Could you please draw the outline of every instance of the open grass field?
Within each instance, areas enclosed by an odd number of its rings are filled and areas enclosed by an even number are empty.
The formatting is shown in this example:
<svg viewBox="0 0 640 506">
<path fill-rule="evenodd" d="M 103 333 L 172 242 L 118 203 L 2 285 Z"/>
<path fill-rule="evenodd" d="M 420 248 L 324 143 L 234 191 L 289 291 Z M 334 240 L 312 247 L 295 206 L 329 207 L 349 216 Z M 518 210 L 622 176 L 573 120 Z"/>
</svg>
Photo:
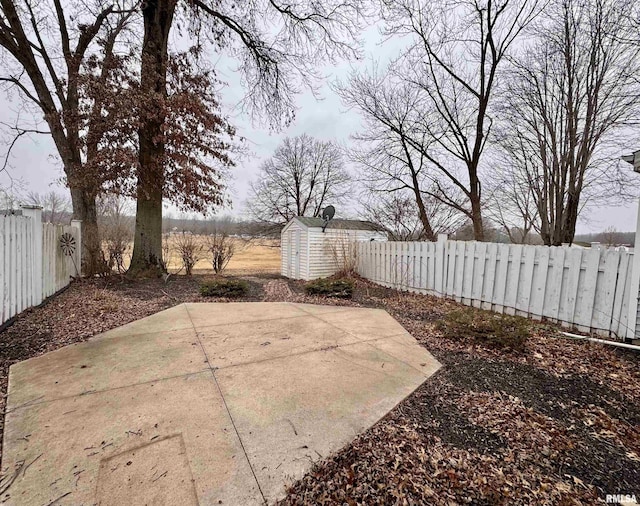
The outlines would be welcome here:
<svg viewBox="0 0 640 506">
<path fill-rule="evenodd" d="M 242 239 L 232 238 L 235 244 L 235 252 L 224 273 L 236 275 L 267 274 L 280 274 L 280 241 L 273 239 Z M 198 254 L 199 261 L 195 264 L 194 274 L 208 274 L 213 273 L 210 256 L 207 250 L 204 236 L 196 236 L 196 241 L 202 249 Z M 184 274 L 176 243 L 176 236 L 172 235 L 168 239 L 169 252 L 168 269 L 170 273 Z M 129 266 L 132 244 L 125 254 L 125 269 Z"/>
<path fill-rule="evenodd" d="M 241 240 L 236 240 L 236 251 L 224 273 L 237 275 L 266 274 L 279 274 L 281 269 L 280 241 L 265 239 L 252 239 L 247 241 Z M 194 273 L 204 274 L 213 272 L 210 260 L 207 258 L 199 261 L 194 268 Z M 169 271 L 173 272 L 180 269 L 180 260 L 174 251 L 169 267 Z"/>
</svg>

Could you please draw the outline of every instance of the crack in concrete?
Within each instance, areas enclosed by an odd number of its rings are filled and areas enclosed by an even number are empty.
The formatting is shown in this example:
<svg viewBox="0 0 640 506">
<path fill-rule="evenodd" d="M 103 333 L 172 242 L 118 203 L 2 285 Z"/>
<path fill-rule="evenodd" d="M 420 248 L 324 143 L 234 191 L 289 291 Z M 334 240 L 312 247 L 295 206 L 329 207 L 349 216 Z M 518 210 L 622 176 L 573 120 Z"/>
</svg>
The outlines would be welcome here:
<svg viewBox="0 0 640 506">
<path fill-rule="evenodd" d="M 201 341 L 188 309 L 189 308 L 184 305 L 195 332 L 202 351 L 205 356 L 207 362 L 213 379 L 221 397 L 226 411 L 237 437 L 247 462 L 253 476 L 259 492 L 265 505 L 268 503 L 261 487 L 254 469 L 248 456 L 247 452 L 232 415 L 230 411 L 223 393 L 221 389 L 215 374 L 216 369 L 211 364 L 205 349 Z"/>
</svg>

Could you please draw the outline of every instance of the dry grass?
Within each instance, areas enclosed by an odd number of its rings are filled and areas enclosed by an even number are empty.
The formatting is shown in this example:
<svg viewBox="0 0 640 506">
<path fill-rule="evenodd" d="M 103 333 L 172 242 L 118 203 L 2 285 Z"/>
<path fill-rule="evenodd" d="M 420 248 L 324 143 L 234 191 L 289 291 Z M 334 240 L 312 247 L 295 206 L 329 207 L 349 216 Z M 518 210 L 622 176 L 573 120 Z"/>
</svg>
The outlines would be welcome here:
<svg viewBox="0 0 640 506">
<path fill-rule="evenodd" d="M 231 259 L 225 271 L 226 274 L 232 275 L 271 274 L 279 274 L 281 269 L 280 240 L 253 239 L 248 241 L 238 241 L 244 244 L 238 244 L 235 254 Z M 193 272 L 204 273 L 213 272 L 210 262 L 208 260 L 198 262 Z"/>
<path fill-rule="evenodd" d="M 235 275 L 272 274 L 279 274 L 281 266 L 280 247 L 280 241 L 273 239 L 255 239 L 245 240 L 234 238 L 236 249 L 224 273 Z M 170 272 L 184 274 L 180 257 L 177 250 L 177 236 L 171 235 L 169 239 L 169 244 L 171 253 L 166 266 Z M 213 273 L 211 262 L 207 252 L 203 252 L 203 258 L 196 263 L 193 270 L 193 274 L 208 274 Z M 206 249 L 205 236 L 198 236 L 197 238 Z M 124 268 L 128 268 L 130 258 L 126 258 Z"/>
</svg>

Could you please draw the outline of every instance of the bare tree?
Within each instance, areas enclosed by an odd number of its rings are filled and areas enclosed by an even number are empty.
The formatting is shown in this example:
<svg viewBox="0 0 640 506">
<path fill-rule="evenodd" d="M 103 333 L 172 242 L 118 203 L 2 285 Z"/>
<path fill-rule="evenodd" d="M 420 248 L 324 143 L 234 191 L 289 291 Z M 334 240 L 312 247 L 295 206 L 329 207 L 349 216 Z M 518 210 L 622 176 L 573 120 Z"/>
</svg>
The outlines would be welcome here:
<svg viewBox="0 0 640 506">
<path fill-rule="evenodd" d="M 415 206 L 411 198 L 407 196 L 403 197 L 395 193 L 377 196 L 372 195 L 362 203 L 364 218 L 383 227 L 387 230 L 390 240 L 397 241 L 402 241 L 419 240 L 423 237 L 424 233 L 421 221 L 415 211 Z"/>
<path fill-rule="evenodd" d="M 57 224 L 64 224 L 68 223 L 70 216 L 70 202 L 67 196 L 52 190 L 46 194 L 42 194 L 35 192 L 29 192 L 24 200 L 26 204 L 38 206 L 42 207 L 42 221 Z"/>
<path fill-rule="evenodd" d="M 363 132 L 353 136 L 356 146 L 350 150 L 350 156 L 360 171 L 359 180 L 363 181 L 369 193 L 379 194 L 400 192 L 404 195 L 409 193 L 413 196 L 414 206 L 421 224 L 421 238 L 435 242 L 437 234 L 430 219 L 431 211 L 427 205 L 427 200 L 434 203 L 434 194 L 440 194 L 440 189 L 436 183 L 437 173 L 422 151 L 413 147 L 419 135 L 415 128 L 416 112 L 421 106 L 417 90 L 408 85 L 392 85 L 374 71 L 370 74 L 352 74 L 348 85 L 338 84 L 337 90 L 345 104 L 359 110 L 364 116 L 365 127 Z M 420 141 L 423 145 L 426 141 L 423 136 Z M 403 199 L 395 199 L 396 204 Z"/>
<path fill-rule="evenodd" d="M 539 2 L 535 0 L 520 0 L 484 1 L 466 0 L 423 2 L 416 0 L 384 1 L 383 15 L 387 36 L 408 36 L 411 41 L 408 48 L 392 65 L 386 86 L 391 90 L 409 86 L 412 102 L 418 106 L 408 117 L 409 125 L 405 139 L 455 190 L 453 200 L 445 188 L 434 195 L 441 200 L 467 215 L 473 224 L 475 240 L 484 240 L 482 209 L 481 163 L 487 142 L 491 135 L 493 97 L 498 81 L 498 71 L 509 54 L 514 43 L 523 30 L 539 13 Z M 376 92 L 370 99 L 373 111 L 384 111 L 385 103 Z M 378 114 L 377 119 L 390 129 L 400 134 L 397 124 Z M 464 206 L 458 199 L 459 191 L 464 197 Z"/>
<path fill-rule="evenodd" d="M 409 191 L 403 192 L 379 193 L 368 193 L 362 203 L 365 218 L 384 227 L 388 232 L 391 240 L 398 241 L 410 241 L 423 240 L 427 238 L 423 226 L 423 222 L 419 215 L 420 211 L 416 206 L 415 200 Z M 441 233 L 452 233 L 462 225 L 464 217 L 454 209 L 434 199 L 427 197 L 425 207 L 428 211 L 428 219 L 432 227 L 432 231 L 435 237 Z"/>
<path fill-rule="evenodd" d="M 12 180 L 10 184 L 5 187 L 0 187 L 0 209 L 5 210 L 10 210 L 17 209 L 22 199 L 20 196 L 24 190 L 24 186 L 22 182 L 18 180 Z"/>
<path fill-rule="evenodd" d="M 505 90 L 505 115 L 508 121 L 500 143 L 507 156 L 506 169 L 516 172 L 520 188 L 514 190 L 535 203 L 537 213 L 534 222 L 545 244 L 554 245 L 573 242 L 577 218 L 587 202 L 620 197 L 625 192 L 624 183 L 626 179 L 617 162 L 619 151 L 625 141 L 624 127 L 638 118 L 640 47 L 626 42 L 627 23 L 632 13 L 634 2 L 625 0 L 556 0 L 550 4 L 544 18 L 536 28 L 537 41 L 513 67 L 514 76 Z"/>
<path fill-rule="evenodd" d="M 258 220 L 270 223 L 283 224 L 296 216 L 319 216 L 323 208 L 329 203 L 334 204 L 340 203 L 350 189 L 350 178 L 345 168 L 339 148 L 333 142 L 322 142 L 305 135 L 292 138 L 286 138 L 276 150 L 273 157 L 263 163 L 257 180 L 251 185 L 251 196 L 248 206 L 251 213 Z"/>
<path fill-rule="evenodd" d="M 103 241 L 103 249 L 106 253 L 107 259 L 107 264 L 110 270 L 114 269 L 119 273 L 125 272 L 125 268 L 127 257 L 131 252 L 133 238 L 134 220 L 132 215 L 133 211 L 130 202 L 119 195 L 102 195 L 98 201 L 98 223 L 101 237 Z"/>
<path fill-rule="evenodd" d="M 598 240 L 603 244 L 608 247 L 613 247 L 618 246 L 624 244 L 624 235 L 613 226 L 609 226 L 604 231 L 597 235 Z"/>
<path fill-rule="evenodd" d="M 504 165 L 499 163 L 492 174 L 491 182 L 492 186 L 486 207 L 486 214 L 508 237 L 510 242 L 514 244 L 528 244 L 539 238 L 533 234 L 539 231 L 539 216 L 533 191 L 527 179 L 522 172 L 514 169 L 510 160 L 504 161 L 504 157 L 497 157 L 493 160 L 503 160 Z M 531 160 L 518 160 L 519 164 L 526 166 Z"/>
</svg>

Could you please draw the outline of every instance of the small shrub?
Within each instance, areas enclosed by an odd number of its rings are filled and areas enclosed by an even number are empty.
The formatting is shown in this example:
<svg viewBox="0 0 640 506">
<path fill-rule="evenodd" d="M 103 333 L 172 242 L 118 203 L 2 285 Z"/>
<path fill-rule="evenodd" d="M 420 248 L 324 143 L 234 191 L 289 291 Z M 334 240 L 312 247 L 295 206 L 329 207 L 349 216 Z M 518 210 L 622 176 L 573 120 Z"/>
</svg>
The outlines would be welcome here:
<svg viewBox="0 0 640 506">
<path fill-rule="evenodd" d="M 235 252 L 235 244 L 234 239 L 229 236 L 225 233 L 216 230 L 213 234 L 208 235 L 205 239 L 206 243 L 206 248 L 209 254 L 213 270 L 217 274 L 221 272 L 225 269 Z"/>
<path fill-rule="evenodd" d="M 523 351 L 527 339 L 531 334 L 529 321 L 522 317 L 498 314 L 487 311 L 482 311 L 469 308 L 451 311 L 435 324 L 445 337 L 453 339 L 469 338 L 492 347 L 511 349 L 517 351 Z"/>
<path fill-rule="evenodd" d="M 203 297 L 228 297 L 230 298 L 243 296 L 247 294 L 249 288 L 248 283 L 243 280 L 224 278 L 203 282 L 200 287 L 200 292 Z"/>
<path fill-rule="evenodd" d="M 338 236 L 325 244 L 325 249 L 329 257 L 333 262 L 337 269 L 337 277 L 347 277 L 357 273 L 358 257 L 356 238 L 347 231 L 340 231 Z"/>
<path fill-rule="evenodd" d="M 192 233 L 183 231 L 182 234 L 176 236 L 175 246 L 182 263 L 186 275 L 191 276 L 193 268 L 202 257 L 203 247 L 199 242 L 198 238 Z"/>
<path fill-rule="evenodd" d="M 321 295 L 326 297 L 341 298 L 351 298 L 354 288 L 354 282 L 349 279 L 337 279 L 321 278 L 316 280 L 308 282 L 305 286 L 306 293 L 312 295 Z"/>
</svg>

